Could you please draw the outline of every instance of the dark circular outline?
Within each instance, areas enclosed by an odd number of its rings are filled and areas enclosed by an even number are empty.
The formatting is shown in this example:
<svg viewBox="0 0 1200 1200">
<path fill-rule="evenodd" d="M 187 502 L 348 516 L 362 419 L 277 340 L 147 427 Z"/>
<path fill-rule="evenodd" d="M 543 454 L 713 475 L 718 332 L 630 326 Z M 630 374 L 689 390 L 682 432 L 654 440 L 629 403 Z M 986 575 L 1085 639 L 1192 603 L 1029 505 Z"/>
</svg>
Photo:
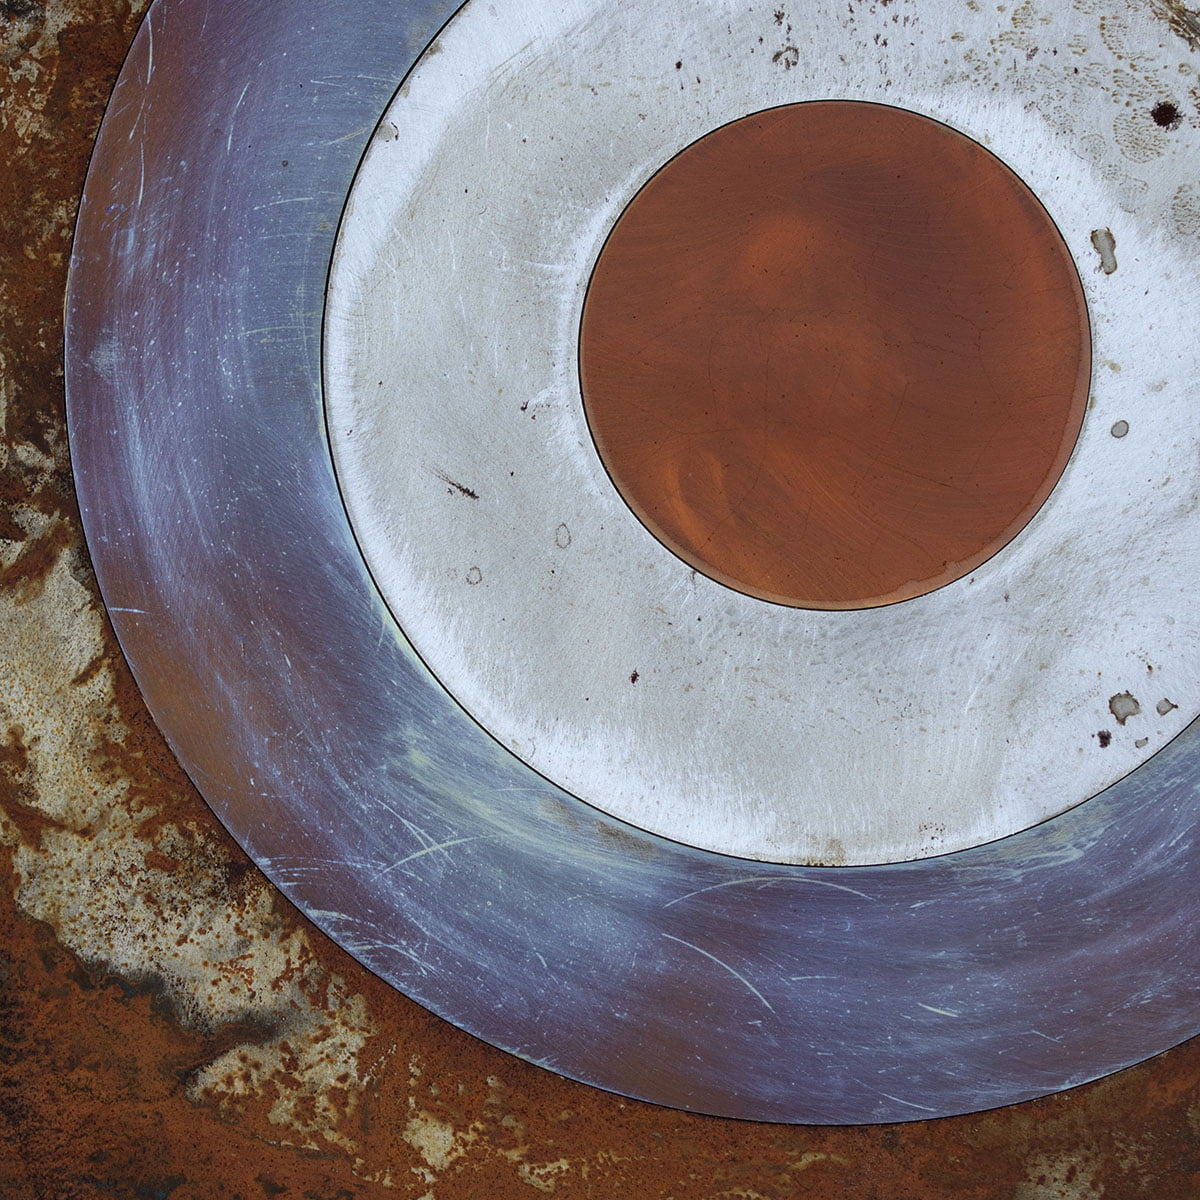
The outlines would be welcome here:
<svg viewBox="0 0 1200 1200">
<path fill-rule="evenodd" d="M 106 603 L 137 682 L 170 744 L 218 816 L 285 895 L 366 966 L 459 1027 L 528 1061 L 612 1091 L 694 1111 L 758 1120 L 842 1124 L 913 1120 L 993 1108 L 1072 1087 L 1147 1058 L 1195 1034 L 1199 1023 L 1200 722 L 1115 786 L 1057 818 L 982 848 L 886 867 L 804 868 L 745 862 L 672 844 L 602 816 L 538 778 L 480 734 L 404 649 L 348 532 L 320 422 L 319 312 L 336 219 L 368 135 L 399 81 L 454 10 L 449 0 L 365 0 L 349 22 L 341 5 L 285 0 L 248 10 L 239 0 L 156 0 L 124 65 L 93 156 L 77 228 L 68 292 L 66 362 L 71 446 L 85 528 Z"/>
</svg>

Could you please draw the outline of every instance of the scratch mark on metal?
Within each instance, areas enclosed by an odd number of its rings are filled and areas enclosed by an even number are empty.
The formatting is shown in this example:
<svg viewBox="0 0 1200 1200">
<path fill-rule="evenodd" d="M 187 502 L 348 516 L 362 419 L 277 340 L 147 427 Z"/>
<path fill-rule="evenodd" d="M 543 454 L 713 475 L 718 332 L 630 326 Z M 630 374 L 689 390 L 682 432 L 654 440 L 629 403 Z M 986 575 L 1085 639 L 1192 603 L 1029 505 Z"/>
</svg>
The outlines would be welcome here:
<svg viewBox="0 0 1200 1200">
<path fill-rule="evenodd" d="M 137 134 L 139 127 L 145 128 L 145 116 L 146 102 L 149 91 L 149 85 L 153 72 L 153 12 L 146 17 L 146 25 L 148 44 L 147 69 L 142 89 L 142 96 L 137 117 L 130 127 L 127 140 L 132 141 Z"/>
<path fill-rule="evenodd" d="M 309 196 L 303 196 L 301 197 L 287 197 L 272 201 L 266 204 L 254 206 L 253 211 L 260 211 L 266 208 L 279 206 L 279 205 L 295 203 L 310 203 L 317 197 Z"/>
<path fill-rule="evenodd" d="M 712 961 L 735 977 L 774 1015 L 775 1010 L 758 989 L 736 970 L 728 964 L 709 952 L 691 943 L 664 932 L 662 936 L 694 950 Z"/>
<path fill-rule="evenodd" d="M 471 488 L 464 485 L 454 480 L 440 468 L 435 468 L 433 472 L 437 478 L 438 478 L 450 488 L 464 496 L 475 501 L 479 499 L 478 493 Z"/>
<path fill-rule="evenodd" d="M 919 1007 L 938 1015 L 957 1018 L 961 1015 L 960 1013 L 931 1006 L 918 1002 Z"/>
<path fill-rule="evenodd" d="M 436 844 L 436 839 L 425 830 L 408 819 L 396 812 L 391 805 L 383 805 L 395 814 L 402 823 L 424 847 L 430 847 Z"/>
<path fill-rule="evenodd" d="M 370 132 L 370 127 L 365 126 L 361 128 L 329 141 L 325 145 L 332 146 L 347 141 L 361 137 Z"/>
<path fill-rule="evenodd" d="M 232 140 L 237 114 L 244 100 L 250 85 L 249 80 L 243 88 L 241 93 L 231 112 L 229 120 L 229 129 L 227 139 L 227 154 L 232 152 Z"/>
<path fill-rule="evenodd" d="M 880 1091 L 878 1094 L 889 1100 L 913 1109 L 926 1112 L 935 1112 L 937 1111 L 926 1106 L 904 1100 L 898 1097 Z"/>
<path fill-rule="evenodd" d="M 374 877 L 376 881 L 393 871 L 402 867 L 408 863 L 432 853 L 439 851 L 443 851 L 455 846 L 478 840 L 483 840 L 482 835 L 455 839 L 427 847 L 413 853 L 383 869 Z"/>
<path fill-rule="evenodd" d="M 788 879 L 776 876 L 758 876 L 724 882 L 696 890 L 667 903 L 663 907 L 668 908 L 699 895 L 724 888 L 759 883 L 766 885 L 778 883 L 802 884 L 820 887 L 825 887 L 849 893 L 870 901 L 872 897 L 854 888 L 829 882 L 809 879 Z"/>
<path fill-rule="evenodd" d="M 249 336 L 277 332 L 302 332 L 307 330 L 308 325 L 303 322 L 293 322 L 249 329 L 245 331 L 244 336 Z M 315 318 L 321 315 L 319 310 L 311 312 L 301 313 L 300 316 L 306 318 Z"/>
</svg>

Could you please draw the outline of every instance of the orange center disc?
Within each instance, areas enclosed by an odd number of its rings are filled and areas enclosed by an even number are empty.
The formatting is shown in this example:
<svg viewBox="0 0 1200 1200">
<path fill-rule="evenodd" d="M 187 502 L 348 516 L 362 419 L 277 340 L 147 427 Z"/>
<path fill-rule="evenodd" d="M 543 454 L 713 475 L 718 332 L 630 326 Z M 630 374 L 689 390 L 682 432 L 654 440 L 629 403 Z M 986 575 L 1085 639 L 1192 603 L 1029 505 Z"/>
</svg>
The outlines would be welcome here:
<svg viewBox="0 0 1200 1200">
<path fill-rule="evenodd" d="M 861 608 L 910 599 L 969 573 L 1013 538 L 1043 503 L 1067 464 L 1086 408 L 1092 358 L 1086 304 L 1071 255 L 1045 209 L 1017 176 L 982 146 L 932 119 L 877 103 L 822 101 L 767 110 L 724 126 L 685 149 L 646 184 L 617 222 L 598 260 L 584 306 L 580 345 L 581 382 L 587 419 L 603 462 L 627 504 L 658 539 L 693 567 L 727 586 L 769 601 L 817 609 Z"/>
</svg>

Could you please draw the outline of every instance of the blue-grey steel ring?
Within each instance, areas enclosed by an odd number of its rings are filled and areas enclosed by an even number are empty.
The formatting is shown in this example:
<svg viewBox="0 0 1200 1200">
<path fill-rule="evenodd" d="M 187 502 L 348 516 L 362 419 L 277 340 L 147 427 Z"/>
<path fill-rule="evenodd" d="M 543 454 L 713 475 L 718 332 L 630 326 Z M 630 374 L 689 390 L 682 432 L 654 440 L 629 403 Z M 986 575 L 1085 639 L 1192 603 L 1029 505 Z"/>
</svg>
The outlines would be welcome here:
<svg viewBox="0 0 1200 1200">
<path fill-rule="evenodd" d="M 1197 729 L 1194 725 L 1120 785 L 1052 821 L 994 844 L 940 858 L 883 867 L 811 869 L 750 863 L 684 847 L 613 821 L 529 771 L 461 712 L 406 647 L 360 558 L 340 500 L 323 431 L 320 368 L 322 298 L 339 214 L 370 131 L 406 70 L 456 7 L 452 0 L 364 0 L 353 7 L 311 0 L 156 0 L 127 59 L 97 143 L 79 219 L 68 302 L 67 373 L 71 443 L 87 535 L 106 602 L 139 685 L 175 752 L 220 818 L 285 894 L 368 967 L 454 1024 L 529 1061 L 605 1089 L 695 1111 L 762 1120 L 819 1123 L 891 1122 L 984 1109 L 1066 1089 L 1146 1058 L 1196 1033 L 1200 981 Z"/>
</svg>

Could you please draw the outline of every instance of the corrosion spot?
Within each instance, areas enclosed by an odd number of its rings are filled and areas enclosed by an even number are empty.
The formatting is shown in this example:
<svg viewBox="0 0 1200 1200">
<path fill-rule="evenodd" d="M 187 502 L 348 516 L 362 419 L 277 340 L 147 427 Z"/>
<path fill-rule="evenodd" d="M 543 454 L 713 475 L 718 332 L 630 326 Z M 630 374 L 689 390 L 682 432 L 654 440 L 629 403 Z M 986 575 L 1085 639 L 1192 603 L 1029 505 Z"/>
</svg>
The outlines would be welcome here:
<svg viewBox="0 0 1200 1200">
<path fill-rule="evenodd" d="M 145 863 L 147 868 L 167 873 L 174 873 L 181 865 L 180 861 L 153 849 L 145 854 Z"/>
<path fill-rule="evenodd" d="M 473 489 L 454 480 L 440 469 L 436 469 L 434 473 L 446 486 L 449 494 L 458 494 L 472 500 L 479 500 L 479 495 Z"/>
<path fill-rule="evenodd" d="M 602 843 L 615 848 L 623 854 L 631 854 L 639 859 L 647 861 L 654 859 L 657 852 L 653 841 L 646 835 L 630 830 L 611 820 L 596 820 L 595 829 L 600 836 Z"/>
<path fill-rule="evenodd" d="M 1138 715 L 1142 710 L 1139 702 L 1130 692 L 1114 695 L 1109 702 L 1109 710 L 1120 725 L 1124 726 L 1130 717 Z"/>
<path fill-rule="evenodd" d="M 483 578 L 481 570 L 477 565 L 468 571 L 466 578 L 467 585 L 476 586 L 482 583 Z"/>
<path fill-rule="evenodd" d="M 58 518 L 40 536 L 24 539 L 24 544 L 17 556 L 8 566 L 0 567 L 0 589 L 10 590 L 19 605 L 39 599 L 42 594 L 49 576 L 62 554 L 74 544 L 75 534 L 70 523 Z"/>
<path fill-rule="evenodd" d="M 1112 733 L 1106 730 L 1102 730 L 1097 735 L 1099 742 L 1101 748 L 1106 748 L 1112 743 Z"/>
<path fill-rule="evenodd" d="M 638 671 L 634 670 L 630 676 L 630 683 L 635 684 L 639 681 L 640 675 Z"/>
<path fill-rule="evenodd" d="M 1162 101 L 1153 108 L 1151 115 L 1158 126 L 1171 130 L 1178 129 L 1182 121 L 1182 114 L 1174 103 L 1167 101 Z"/>
<path fill-rule="evenodd" d="M 23 775 L 28 771 L 30 747 L 26 740 L 26 732 L 23 725 L 16 724 L 11 726 L 4 741 L 0 743 L 0 768 L 11 775 Z"/>
<path fill-rule="evenodd" d="M 80 687 L 89 683 L 100 674 L 107 661 L 107 650 L 101 649 L 76 676 L 71 679 L 70 684 L 74 687 Z"/>
</svg>

